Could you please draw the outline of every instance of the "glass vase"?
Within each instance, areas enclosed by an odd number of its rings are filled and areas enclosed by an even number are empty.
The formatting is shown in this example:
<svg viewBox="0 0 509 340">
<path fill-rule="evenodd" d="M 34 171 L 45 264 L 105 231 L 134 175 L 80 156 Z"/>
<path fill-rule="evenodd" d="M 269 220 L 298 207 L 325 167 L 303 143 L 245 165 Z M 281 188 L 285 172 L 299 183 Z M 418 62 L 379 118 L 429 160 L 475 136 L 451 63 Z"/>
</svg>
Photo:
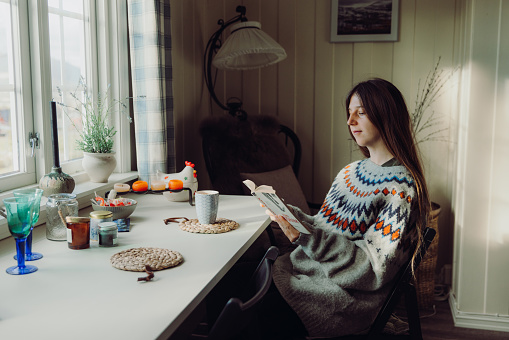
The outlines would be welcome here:
<svg viewBox="0 0 509 340">
<path fill-rule="evenodd" d="M 62 194 L 54 194 L 49 196 L 46 205 L 47 218 L 46 227 L 46 235 L 47 239 L 55 241 L 67 241 L 67 227 L 64 219 L 68 216 L 78 216 L 78 202 L 75 194 Z"/>
</svg>

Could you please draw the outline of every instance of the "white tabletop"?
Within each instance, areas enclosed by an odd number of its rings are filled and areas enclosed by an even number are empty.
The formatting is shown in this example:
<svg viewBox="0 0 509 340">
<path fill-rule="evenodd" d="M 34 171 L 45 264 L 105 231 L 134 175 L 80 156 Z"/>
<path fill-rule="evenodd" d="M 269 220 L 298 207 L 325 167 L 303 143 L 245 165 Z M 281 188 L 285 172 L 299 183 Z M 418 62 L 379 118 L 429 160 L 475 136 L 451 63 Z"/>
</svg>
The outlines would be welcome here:
<svg viewBox="0 0 509 340">
<path fill-rule="evenodd" d="M 44 226 L 34 229 L 33 251 L 42 253 L 45 258 L 30 263 L 40 268 L 37 272 L 23 276 L 8 275 L 5 270 L 16 263 L 12 257 L 15 253 L 14 240 L 10 238 L 0 242 L 0 339 L 165 339 L 171 335 L 214 286 L 264 230 L 270 221 L 256 199 L 250 196 L 221 196 L 218 216 L 234 220 L 240 224 L 239 229 L 222 234 L 194 234 L 180 230 L 176 222 L 165 226 L 163 219 L 171 217 L 181 217 L 196 218 L 195 209 L 186 202 L 170 202 L 160 195 L 141 195 L 131 194 L 127 196 L 138 201 L 137 208 L 131 217 L 131 232 L 119 233 L 118 246 L 111 248 L 100 247 L 81 250 L 70 250 L 66 243 L 46 240 Z M 180 266 L 156 272 L 152 282 L 137 282 L 138 277 L 146 276 L 146 273 L 122 271 L 111 267 L 109 260 L 112 255 L 122 250 L 138 247 L 158 247 L 178 251 L 183 255 L 184 261 Z M 88 216 L 89 208 L 80 211 L 80 216 Z"/>
</svg>

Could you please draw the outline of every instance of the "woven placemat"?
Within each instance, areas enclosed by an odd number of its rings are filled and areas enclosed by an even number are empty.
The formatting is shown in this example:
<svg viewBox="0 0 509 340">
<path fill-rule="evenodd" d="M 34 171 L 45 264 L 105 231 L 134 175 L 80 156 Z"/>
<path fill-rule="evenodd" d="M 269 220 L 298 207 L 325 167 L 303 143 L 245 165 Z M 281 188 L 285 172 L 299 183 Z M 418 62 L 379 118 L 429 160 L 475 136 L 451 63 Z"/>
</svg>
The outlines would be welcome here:
<svg viewBox="0 0 509 340">
<path fill-rule="evenodd" d="M 165 269 L 179 265 L 183 260 L 182 256 L 179 252 L 161 248 L 144 247 L 142 248 L 133 248 L 122 251 L 113 255 L 110 259 L 112 266 L 118 269 L 129 271 L 134 271 L 141 272 L 145 271 L 145 266 L 148 265 L 154 271 Z"/>
<path fill-rule="evenodd" d="M 192 233 L 196 233 L 215 234 L 228 232 L 238 228 L 239 224 L 235 221 L 223 218 L 217 218 L 215 223 L 211 224 L 200 224 L 198 219 L 191 219 L 187 221 L 180 222 L 179 225 L 182 230 L 187 231 Z"/>
</svg>

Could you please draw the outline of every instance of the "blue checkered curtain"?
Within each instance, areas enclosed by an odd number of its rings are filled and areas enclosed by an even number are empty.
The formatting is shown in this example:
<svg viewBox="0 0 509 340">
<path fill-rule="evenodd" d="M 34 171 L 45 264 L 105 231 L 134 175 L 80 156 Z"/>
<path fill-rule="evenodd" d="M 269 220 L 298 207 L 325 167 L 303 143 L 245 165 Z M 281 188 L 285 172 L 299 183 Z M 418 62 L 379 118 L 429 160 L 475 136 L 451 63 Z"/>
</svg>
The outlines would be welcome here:
<svg viewBox="0 0 509 340">
<path fill-rule="evenodd" d="M 172 71 L 171 46 L 170 7 L 170 0 L 128 0 L 129 25 L 131 68 L 133 87 L 135 132 L 137 164 L 140 179 L 150 182 L 151 176 L 156 174 L 157 170 L 167 173 L 176 172 L 175 167 L 174 123 L 173 114 Z"/>
</svg>

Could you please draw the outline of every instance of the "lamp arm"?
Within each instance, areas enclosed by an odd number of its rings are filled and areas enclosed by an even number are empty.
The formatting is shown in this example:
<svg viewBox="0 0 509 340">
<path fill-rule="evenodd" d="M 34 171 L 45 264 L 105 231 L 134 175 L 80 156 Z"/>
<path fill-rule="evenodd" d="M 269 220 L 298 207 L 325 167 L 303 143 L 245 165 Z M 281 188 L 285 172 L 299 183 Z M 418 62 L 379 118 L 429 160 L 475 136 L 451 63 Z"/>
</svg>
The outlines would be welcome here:
<svg viewBox="0 0 509 340">
<path fill-rule="evenodd" d="M 221 46 L 221 42 L 220 38 L 224 30 L 231 25 L 237 22 L 242 21 L 247 21 L 245 14 L 246 10 L 244 6 L 238 6 L 236 10 L 240 14 L 236 16 L 225 22 L 222 19 L 218 20 L 218 25 L 222 26 L 210 37 L 210 38 L 206 46 L 204 62 L 204 70 L 205 80 L 206 86 L 209 92 L 211 97 L 214 101 L 219 107 L 232 113 L 232 104 L 236 106 L 239 110 L 243 103 L 231 103 L 226 106 L 220 102 L 215 93 L 215 86 L 214 82 L 212 78 L 212 62 L 214 54 Z"/>
</svg>

